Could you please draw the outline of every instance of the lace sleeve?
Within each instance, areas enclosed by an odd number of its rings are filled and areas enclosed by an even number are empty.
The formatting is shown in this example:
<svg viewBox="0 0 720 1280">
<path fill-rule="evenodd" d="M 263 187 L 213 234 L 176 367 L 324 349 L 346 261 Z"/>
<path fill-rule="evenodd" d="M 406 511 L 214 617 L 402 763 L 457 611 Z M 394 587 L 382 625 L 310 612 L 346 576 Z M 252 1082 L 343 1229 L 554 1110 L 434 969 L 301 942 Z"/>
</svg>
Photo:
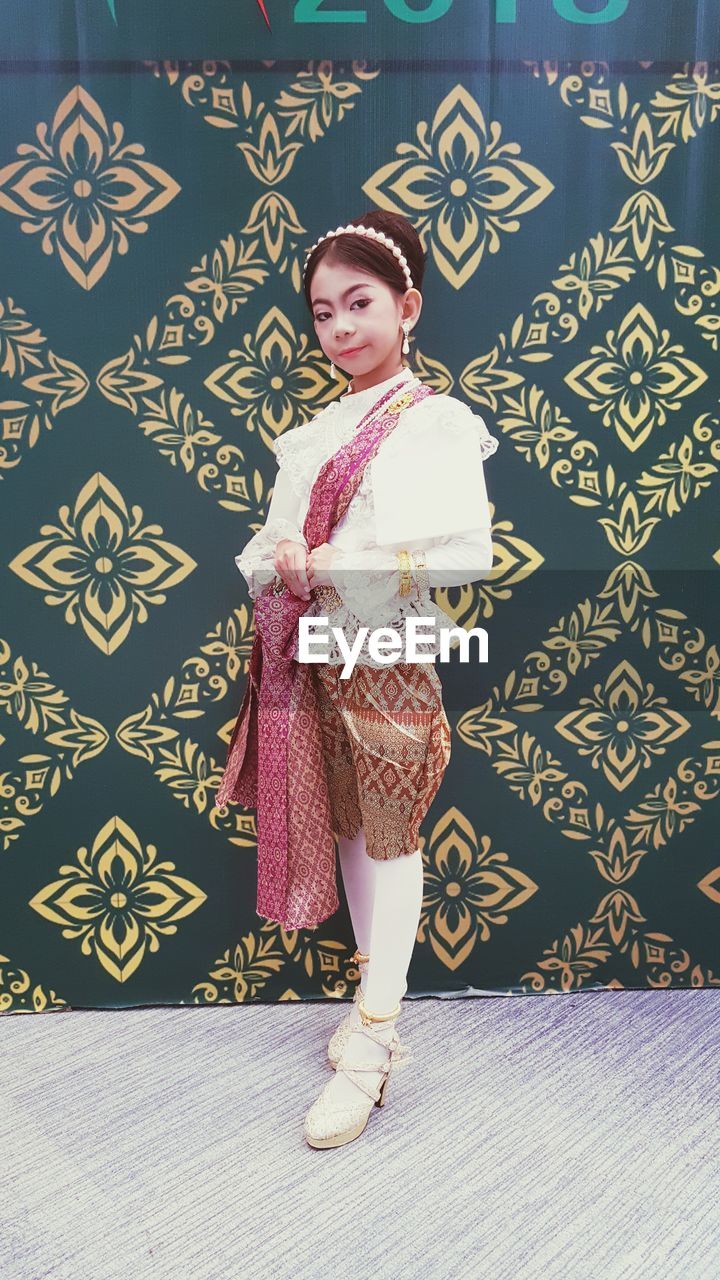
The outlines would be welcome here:
<svg viewBox="0 0 720 1280">
<path fill-rule="evenodd" d="M 274 561 L 276 544 L 283 538 L 290 538 L 307 547 L 307 542 L 299 526 L 301 500 L 294 490 L 286 473 L 281 470 L 277 476 L 265 526 L 249 540 L 235 559 L 235 564 L 246 580 L 251 599 L 255 599 L 264 585 L 271 581 L 275 575 Z"/>
<path fill-rule="evenodd" d="M 461 409 L 465 411 L 460 417 L 458 421 L 462 424 L 470 419 L 477 432 L 481 449 L 481 454 L 483 461 L 493 455 L 498 447 L 498 439 L 489 433 L 483 417 L 476 413 L 466 405 L 461 403 Z"/>
<path fill-rule="evenodd" d="M 373 628 L 392 625 L 403 614 L 409 603 L 427 601 L 429 589 L 465 585 L 488 576 L 491 570 L 493 557 L 490 527 L 481 528 L 441 538 L 423 551 L 409 551 L 411 590 L 409 595 L 400 595 L 401 575 L 398 553 L 378 547 L 342 550 L 336 547 L 329 571 L 330 580 L 344 603 L 363 625 Z"/>
<path fill-rule="evenodd" d="M 326 449 L 325 434 L 322 424 L 318 421 L 319 415 L 315 419 L 286 431 L 274 441 L 274 452 L 279 466 L 287 475 L 296 494 L 303 499 L 309 497 L 314 477 L 325 456 Z"/>
</svg>

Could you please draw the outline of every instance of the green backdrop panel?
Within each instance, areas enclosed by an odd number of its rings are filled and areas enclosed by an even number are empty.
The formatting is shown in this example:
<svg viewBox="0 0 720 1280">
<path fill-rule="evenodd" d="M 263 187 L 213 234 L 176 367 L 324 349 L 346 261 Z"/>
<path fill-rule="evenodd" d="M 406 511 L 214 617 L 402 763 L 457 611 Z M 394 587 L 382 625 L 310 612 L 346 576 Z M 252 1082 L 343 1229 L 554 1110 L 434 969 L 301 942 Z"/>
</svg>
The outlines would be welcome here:
<svg viewBox="0 0 720 1280">
<path fill-rule="evenodd" d="M 339 395 L 301 296 L 303 254 L 321 233 L 373 207 L 399 211 L 415 225 L 428 256 L 423 309 L 409 361 L 422 379 L 479 411 L 501 444 L 487 468 L 496 561 L 491 579 L 437 596 L 462 626 L 488 628 L 490 663 L 439 665 L 453 736 L 451 765 L 422 830 L 426 896 L 410 973 L 410 993 L 543 993 L 587 988 L 718 985 L 720 724 L 718 316 L 720 248 L 716 210 L 720 76 L 708 3 L 636 0 L 614 10 L 599 2 L 437 5 L 368 4 L 349 22 L 328 18 L 328 7 L 266 3 L 270 31 L 257 3 L 193 6 L 15 1 L 4 6 L 0 133 L 0 1011 L 343 996 L 357 976 L 347 908 L 318 928 L 290 934 L 255 915 L 255 813 L 212 808 L 254 636 L 252 606 L 233 557 L 264 520 L 275 474 L 273 439 Z"/>
</svg>

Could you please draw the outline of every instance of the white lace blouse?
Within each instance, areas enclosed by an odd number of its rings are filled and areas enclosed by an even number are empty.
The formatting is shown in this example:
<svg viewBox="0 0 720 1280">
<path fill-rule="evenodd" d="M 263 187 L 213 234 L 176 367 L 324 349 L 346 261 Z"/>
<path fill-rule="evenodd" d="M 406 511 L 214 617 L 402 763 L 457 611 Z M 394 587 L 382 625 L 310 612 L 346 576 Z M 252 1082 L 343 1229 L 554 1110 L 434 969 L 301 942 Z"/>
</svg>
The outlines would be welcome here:
<svg viewBox="0 0 720 1280">
<path fill-rule="evenodd" d="M 486 577 L 492 568 L 490 516 L 485 492 L 478 496 L 477 527 L 461 533 L 407 543 L 416 590 L 409 595 L 400 595 L 400 571 L 395 551 L 379 545 L 375 540 L 372 468 L 367 465 L 358 488 L 345 513 L 330 534 L 329 543 L 337 549 L 328 572 L 339 601 L 319 598 L 308 601 L 305 617 L 327 617 L 327 662 L 342 665 L 346 659 L 333 638 L 332 627 L 341 627 L 347 644 L 353 645 L 359 626 L 396 628 L 404 643 L 405 620 L 409 615 L 432 620 L 422 630 L 437 634 L 438 642 L 428 638 L 420 642 L 421 653 L 438 655 L 440 629 L 455 626 L 453 619 L 431 600 L 429 588 L 460 586 Z M 252 600 L 275 575 L 274 561 L 276 544 L 287 537 L 308 547 L 302 532 L 312 486 L 321 467 L 350 437 L 365 414 L 385 392 L 415 378 L 412 370 L 407 369 L 364 391 L 341 396 L 309 421 L 283 433 L 273 447 L 279 467 L 265 525 L 234 559 L 246 580 Z M 420 440 L 422 424 L 438 436 L 459 424 L 465 432 L 469 421 L 477 428 L 483 459 L 496 451 L 497 441 L 488 433 L 482 418 L 453 396 L 435 394 L 404 410 L 392 435 L 407 418 L 413 417 L 412 430 Z M 356 662 L 361 665 L 387 666 L 375 661 L 364 643 Z"/>
</svg>

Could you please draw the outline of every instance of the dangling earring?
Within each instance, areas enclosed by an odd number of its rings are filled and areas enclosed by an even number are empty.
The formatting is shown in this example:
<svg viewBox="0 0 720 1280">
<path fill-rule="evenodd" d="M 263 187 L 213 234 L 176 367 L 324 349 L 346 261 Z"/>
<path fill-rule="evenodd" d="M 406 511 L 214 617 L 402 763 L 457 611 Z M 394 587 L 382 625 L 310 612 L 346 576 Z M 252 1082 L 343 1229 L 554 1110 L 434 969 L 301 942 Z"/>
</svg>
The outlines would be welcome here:
<svg viewBox="0 0 720 1280">
<path fill-rule="evenodd" d="M 401 326 L 404 336 L 404 340 L 402 346 L 402 354 L 407 355 L 410 351 L 409 340 L 408 342 L 409 321 L 403 321 Z"/>
<path fill-rule="evenodd" d="M 333 362 L 331 362 L 330 365 L 330 377 L 334 380 L 336 376 L 336 372 L 335 367 Z"/>
</svg>

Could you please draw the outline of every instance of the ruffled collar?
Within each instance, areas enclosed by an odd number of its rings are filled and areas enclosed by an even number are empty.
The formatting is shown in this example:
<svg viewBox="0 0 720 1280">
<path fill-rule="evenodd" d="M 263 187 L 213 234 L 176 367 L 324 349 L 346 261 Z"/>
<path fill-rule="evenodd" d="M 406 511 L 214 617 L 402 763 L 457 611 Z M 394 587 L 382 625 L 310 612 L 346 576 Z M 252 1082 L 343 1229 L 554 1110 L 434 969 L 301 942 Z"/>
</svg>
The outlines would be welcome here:
<svg viewBox="0 0 720 1280">
<path fill-rule="evenodd" d="M 405 368 L 389 378 L 366 389 L 352 394 L 345 393 L 332 403 L 342 410 L 344 416 L 353 417 L 358 422 L 375 402 L 396 385 L 400 386 L 416 378 L 415 374 L 410 368 Z"/>
</svg>

